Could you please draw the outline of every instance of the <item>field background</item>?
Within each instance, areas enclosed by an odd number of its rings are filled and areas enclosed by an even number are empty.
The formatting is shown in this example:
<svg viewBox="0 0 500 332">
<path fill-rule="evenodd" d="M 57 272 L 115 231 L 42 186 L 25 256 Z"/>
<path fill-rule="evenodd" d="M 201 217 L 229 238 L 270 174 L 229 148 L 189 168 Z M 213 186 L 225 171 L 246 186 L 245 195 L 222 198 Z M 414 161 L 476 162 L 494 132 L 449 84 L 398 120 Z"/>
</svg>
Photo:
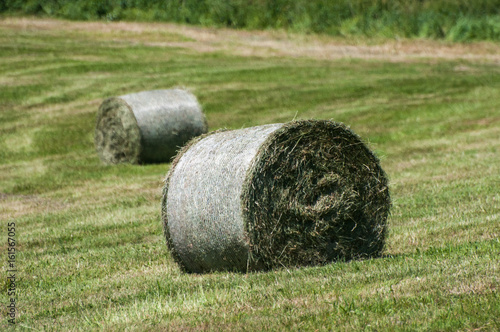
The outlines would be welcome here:
<svg viewBox="0 0 500 332">
<path fill-rule="evenodd" d="M 453 43 L 445 39 L 368 39 L 363 33 L 355 38 L 298 33 L 290 29 L 259 31 L 177 25 L 172 23 L 74 22 L 44 18 L 0 17 L 0 201 L 2 276 L 0 281 L 1 329 L 7 326 L 7 223 L 15 221 L 18 241 L 17 326 L 18 330 L 156 330 L 163 327 L 175 330 L 467 330 L 500 330 L 500 192 L 500 44 L 488 41 Z M 385 255 L 378 259 L 335 263 L 326 266 L 246 274 L 220 273 L 193 275 L 181 273 L 169 255 L 162 233 L 160 211 L 161 184 L 170 164 L 102 166 L 93 147 L 93 134 L 97 109 L 104 98 L 138 91 L 174 87 L 187 88 L 200 99 L 211 129 L 235 128 L 307 118 L 332 119 L 348 124 L 377 153 L 389 177 L 393 204 Z"/>
</svg>

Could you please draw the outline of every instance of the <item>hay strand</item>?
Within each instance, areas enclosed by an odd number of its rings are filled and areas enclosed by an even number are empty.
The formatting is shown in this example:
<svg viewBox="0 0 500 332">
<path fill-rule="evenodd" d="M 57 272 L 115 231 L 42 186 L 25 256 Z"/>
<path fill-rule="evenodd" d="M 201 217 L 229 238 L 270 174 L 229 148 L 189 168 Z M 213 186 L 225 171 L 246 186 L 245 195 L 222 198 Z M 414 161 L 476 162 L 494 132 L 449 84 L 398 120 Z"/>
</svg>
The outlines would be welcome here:
<svg viewBox="0 0 500 332">
<path fill-rule="evenodd" d="M 95 144 L 98 155 L 103 162 L 108 164 L 127 163 L 151 163 L 168 162 L 175 155 L 177 150 L 192 138 L 207 132 L 207 126 L 206 119 L 195 96 L 186 91 L 178 89 L 158 90 L 146 91 L 107 99 L 100 105 L 97 116 L 95 135 Z"/>
<path fill-rule="evenodd" d="M 387 217 L 391 205 L 387 178 L 378 160 L 357 135 L 344 125 L 330 121 L 316 121 L 311 120 L 261 126 L 231 131 L 216 132 L 193 140 L 178 153 L 166 178 L 162 206 L 162 217 L 167 243 L 174 257 L 184 270 L 190 272 L 204 272 L 218 270 L 244 271 L 323 264 L 341 259 L 349 260 L 380 255 L 384 247 Z"/>
</svg>

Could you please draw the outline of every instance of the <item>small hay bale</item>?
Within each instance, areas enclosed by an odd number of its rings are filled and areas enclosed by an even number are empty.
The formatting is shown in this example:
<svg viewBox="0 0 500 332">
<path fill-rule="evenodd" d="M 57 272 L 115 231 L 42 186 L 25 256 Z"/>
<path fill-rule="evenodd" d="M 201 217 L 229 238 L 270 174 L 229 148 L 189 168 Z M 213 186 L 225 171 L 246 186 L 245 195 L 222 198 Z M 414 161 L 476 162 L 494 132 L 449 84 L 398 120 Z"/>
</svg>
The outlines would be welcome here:
<svg viewBox="0 0 500 332">
<path fill-rule="evenodd" d="M 192 138 L 207 132 L 207 124 L 206 119 L 195 96 L 186 91 L 178 89 L 146 91 L 107 99 L 99 106 L 96 124 L 95 135 L 95 146 L 101 160 L 106 164 L 129 163 L 151 163 L 168 162 L 184 144 Z"/>
<path fill-rule="evenodd" d="M 384 248 L 387 218 L 391 205 L 387 178 L 376 157 L 355 133 L 342 124 L 331 121 L 308 120 L 261 126 L 231 131 L 215 132 L 192 140 L 176 156 L 165 181 L 162 204 L 162 218 L 167 244 L 175 259 L 185 271 L 198 273 L 219 270 L 246 271 L 325 264 L 337 260 L 347 260 L 379 256 Z"/>
</svg>

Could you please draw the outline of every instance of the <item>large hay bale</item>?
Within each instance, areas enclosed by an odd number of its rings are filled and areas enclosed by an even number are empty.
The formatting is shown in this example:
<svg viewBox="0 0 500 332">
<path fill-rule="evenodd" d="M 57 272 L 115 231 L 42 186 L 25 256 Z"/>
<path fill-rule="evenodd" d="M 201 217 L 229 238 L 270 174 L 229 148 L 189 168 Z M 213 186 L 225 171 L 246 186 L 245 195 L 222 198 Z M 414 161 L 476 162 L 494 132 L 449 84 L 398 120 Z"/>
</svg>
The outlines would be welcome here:
<svg viewBox="0 0 500 332">
<path fill-rule="evenodd" d="M 147 163 L 168 162 L 184 144 L 192 138 L 207 132 L 207 125 L 205 117 L 195 96 L 186 91 L 178 89 L 146 91 L 107 99 L 99 106 L 96 124 L 95 135 L 95 145 L 99 156 L 102 161 L 109 164 L 126 163 Z"/>
<path fill-rule="evenodd" d="M 162 203 L 162 217 L 167 243 L 175 259 L 186 272 L 203 272 L 215 270 L 249 271 L 280 267 L 315 265 L 334 261 L 379 256 L 384 248 L 387 216 L 391 205 L 387 178 L 377 159 L 357 135 L 344 125 L 330 121 L 316 121 L 311 120 L 267 125 L 232 131 L 215 132 L 192 140 L 177 155 L 166 178 Z"/>
</svg>

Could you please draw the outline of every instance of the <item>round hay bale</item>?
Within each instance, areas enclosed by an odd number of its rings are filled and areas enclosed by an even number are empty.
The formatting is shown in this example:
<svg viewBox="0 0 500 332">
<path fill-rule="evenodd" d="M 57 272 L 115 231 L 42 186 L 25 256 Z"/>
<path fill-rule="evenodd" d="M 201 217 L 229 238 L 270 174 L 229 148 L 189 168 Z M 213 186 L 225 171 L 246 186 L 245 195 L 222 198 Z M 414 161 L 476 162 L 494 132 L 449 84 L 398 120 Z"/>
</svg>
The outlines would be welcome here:
<svg viewBox="0 0 500 332">
<path fill-rule="evenodd" d="M 218 270 L 245 271 L 324 264 L 328 262 L 378 256 L 384 248 L 387 219 L 391 204 L 387 178 L 376 157 L 355 133 L 342 124 L 331 121 L 308 120 L 261 126 L 231 131 L 216 132 L 192 140 L 176 156 L 165 181 L 162 203 L 162 215 L 165 237 L 175 259 L 186 272 L 204 272 Z"/>
<path fill-rule="evenodd" d="M 146 91 L 107 99 L 99 106 L 96 124 L 95 135 L 95 144 L 98 155 L 103 162 L 108 164 L 127 163 L 151 163 L 168 162 L 184 144 L 192 138 L 207 132 L 207 124 L 206 119 L 195 96 L 186 91 L 178 89 Z"/>
</svg>

